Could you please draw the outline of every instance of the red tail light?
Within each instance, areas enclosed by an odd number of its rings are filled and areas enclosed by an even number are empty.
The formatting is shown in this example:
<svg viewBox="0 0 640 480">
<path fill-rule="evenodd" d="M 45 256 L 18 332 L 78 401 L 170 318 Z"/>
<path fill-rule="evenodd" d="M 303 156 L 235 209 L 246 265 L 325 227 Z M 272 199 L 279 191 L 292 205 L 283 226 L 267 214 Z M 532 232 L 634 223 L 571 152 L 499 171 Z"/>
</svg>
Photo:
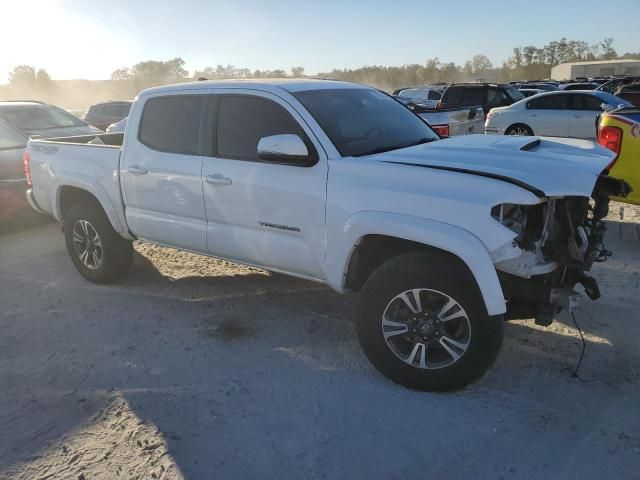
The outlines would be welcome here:
<svg viewBox="0 0 640 480">
<path fill-rule="evenodd" d="M 27 183 L 30 186 L 32 186 L 32 182 L 30 164 L 31 159 L 29 150 L 25 150 L 22 157 L 23 161 L 25 177 L 26 177 Z"/>
<path fill-rule="evenodd" d="M 447 125 L 431 125 L 431 127 L 439 136 L 444 137 L 449 137 L 449 126 Z"/>
<path fill-rule="evenodd" d="M 619 127 L 611 126 L 604 126 L 599 129 L 598 136 L 598 143 L 602 146 L 611 150 L 616 153 L 616 156 L 612 162 L 608 165 L 607 170 L 611 169 L 617 160 L 619 156 L 621 149 L 623 133 Z"/>
</svg>

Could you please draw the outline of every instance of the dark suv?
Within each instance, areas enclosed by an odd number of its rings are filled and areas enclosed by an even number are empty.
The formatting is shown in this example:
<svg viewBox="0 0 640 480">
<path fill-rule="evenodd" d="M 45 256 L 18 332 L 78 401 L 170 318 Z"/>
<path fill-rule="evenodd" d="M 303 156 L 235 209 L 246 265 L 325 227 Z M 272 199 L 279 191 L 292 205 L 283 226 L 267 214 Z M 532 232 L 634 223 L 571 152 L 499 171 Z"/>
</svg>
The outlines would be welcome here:
<svg viewBox="0 0 640 480">
<path fill-rule="evenodd" d="M 128 116 L 132 103 L 129 101 L 111 101 L 94 105 L 90 107 L 84 118 L 84 121 L 97 128 L 104 130 L 110 125 L 119 121 Z"/>
<path fill-rule="evenodd" d="M 486 115 L 493 108 L 498 107 L 507 106 L 525 98 L 523 94 L 511 85 L 484 83 L 461 83 L 452 85 L 444 92 L 438 108 L 444 109 L 451 108 L 481 105 Z"/>
</svg>

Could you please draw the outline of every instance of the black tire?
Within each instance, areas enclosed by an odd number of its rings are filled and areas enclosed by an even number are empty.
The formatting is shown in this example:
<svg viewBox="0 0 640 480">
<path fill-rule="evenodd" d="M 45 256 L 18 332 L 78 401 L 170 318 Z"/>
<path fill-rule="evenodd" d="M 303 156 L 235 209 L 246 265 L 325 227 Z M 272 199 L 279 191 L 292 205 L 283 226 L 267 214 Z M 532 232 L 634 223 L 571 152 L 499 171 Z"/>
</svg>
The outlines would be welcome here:
<svg viewBox="0 0 640 480">
<path fill-rule="evenodd" d="M 425 391 L 448 391 L 462 388 L 480 378 L 493 364 L 501 348 L 503 337 L 503 316 L 489 316 L 475 281 L 466 267 L 460 260 L 445 253 L 422 251 L 404 254 L 390 259 L 374 271 L 367 280 L 362 290 L 357 315 L 357 330 L 359 342 L 370 362 L 387 378 L 408 388 Z M 444 365 L 447 355 L 454 361 L 450 365 L 437 367 L 438 362 L 434 362 L 430 368 L 421 368 L 417 365 L 411 365 L 397 355 L 385 340 L 382 323 L 383 315 L 392 300 L 401 293 L 413 289 L 424 289 L 418 294 L 424 304 L 447 296 L 458 302 L 453 311 L 441 309 L 439 317 L 437 313 L 429 313 L 432 322 L 437 322 L 443 331 L 431 332 L 434 336 L 425 342 L 425 366 L 430 362 L 429 354 L 443 359 L 439 365 Z M 465 349 L 457 361 L 442 346 L 443 337 L 448 336 L 451 327 L 460 331 L 468 328 L 468 338 Z M 414 335 L 410 329 L 406 335 L 395 335 L 392 341 L 412 345 L 408 337 Z M 437 321 L 453 314 L 443 315 L 449 312 L 458 313 L 461 309 L 465 315 L 450 321 Z"/>
<path fill-rule="evenodd" d="M 96 202 L 87 202 L 72 205 L 64 216 L 64 234 L 68 252 L 77 270 L 89 281 L 100 284 L 112 283 L 124 277 L 128 272 L 131 266 L 133 249 L 132 242 L 121 237 L 113 228 L 109 220 L 100 205 Z M 82 225 L 88 225 L 90 234 L 85 236 L 95 238 L 92 232 L 96 232 L 101 247 L 97 247 L 97 243 L 92 247 L 100 261 L 96 262 L 89 261 L 89 267 L 81 259 L 80 251 L 83 247 L 83 243 L 78 240 L 78 236 L 74 242 L 74 227 L 79 233 L 83 230 Z M 84 249 L 89 251 L 85 242 Z"/>
<path fill-rule="evenodd" d="M 507 128 L 504 135 L 514 135 L 529 136 L 533 136 L 534 134 L 533 130 L 528 125 L 522 124 L 514 124 Z M 516 133 L 520 131 L 522 133 Z"/>
</svg>

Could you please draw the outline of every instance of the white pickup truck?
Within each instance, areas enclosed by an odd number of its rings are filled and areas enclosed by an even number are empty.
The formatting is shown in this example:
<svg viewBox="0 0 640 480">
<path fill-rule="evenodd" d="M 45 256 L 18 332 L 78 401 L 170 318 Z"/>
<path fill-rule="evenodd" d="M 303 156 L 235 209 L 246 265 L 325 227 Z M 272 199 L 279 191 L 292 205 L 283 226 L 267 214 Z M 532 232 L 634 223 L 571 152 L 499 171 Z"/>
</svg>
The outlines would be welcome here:
<svg viewBox="0 0 640 480">
<path fill-rule="evenodd" d="M 545 325 L 574 299 L 573 286 L 581 282 L 590 298 L 598 297 L 597 283 L 583 272 L 608 255 L 602 243 L 609 194 L 624 195 L 627 185 L 603 174 L 614 153 L 591 142 L 529 137 L 462 136 L 441 141 L 423 120 L 389 96 L 372 88 L 341 82 L 300 80 L 269 82 L 201 82 L 144 90 L 132 106 L 125 134 L 29 141 L 24 168 L 33 187 L 26 193 L 32 207 L 61 221 L 69 254 L 80 273 L 90 281 L 107 284 L 125 276 L 132 262 L 132 241 L 137 239 L 260 267 L 327 284 L 338 292 L 361 292 L 356 322 L 359 340 L 368 358 L 385 376 L 402 385 L 423 390 L 449 390 L 463 387 L 481 376 L 491 366 L 501 346 L 505 318 L 533 318 Z"/>
</svg>

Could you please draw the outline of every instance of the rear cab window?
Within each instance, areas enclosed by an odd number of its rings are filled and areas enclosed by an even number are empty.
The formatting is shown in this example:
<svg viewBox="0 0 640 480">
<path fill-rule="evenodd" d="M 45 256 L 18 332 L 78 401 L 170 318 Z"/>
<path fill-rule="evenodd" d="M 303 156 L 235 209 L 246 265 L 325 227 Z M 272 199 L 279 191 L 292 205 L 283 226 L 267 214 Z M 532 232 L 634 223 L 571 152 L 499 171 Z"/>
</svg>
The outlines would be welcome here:
<svg viewBox="0 0 640 480">
<path fill-rule="evenodd" d="M 163 96 L 150 98 L 145 103 L 141 118 L 138 138 L 141 143 L 154 150 L 162 152 L 189 155 L 198 155 L 200 150 L 200 132 L 207 96 L 201 94 L 187 95 Z"/>
</svg>

